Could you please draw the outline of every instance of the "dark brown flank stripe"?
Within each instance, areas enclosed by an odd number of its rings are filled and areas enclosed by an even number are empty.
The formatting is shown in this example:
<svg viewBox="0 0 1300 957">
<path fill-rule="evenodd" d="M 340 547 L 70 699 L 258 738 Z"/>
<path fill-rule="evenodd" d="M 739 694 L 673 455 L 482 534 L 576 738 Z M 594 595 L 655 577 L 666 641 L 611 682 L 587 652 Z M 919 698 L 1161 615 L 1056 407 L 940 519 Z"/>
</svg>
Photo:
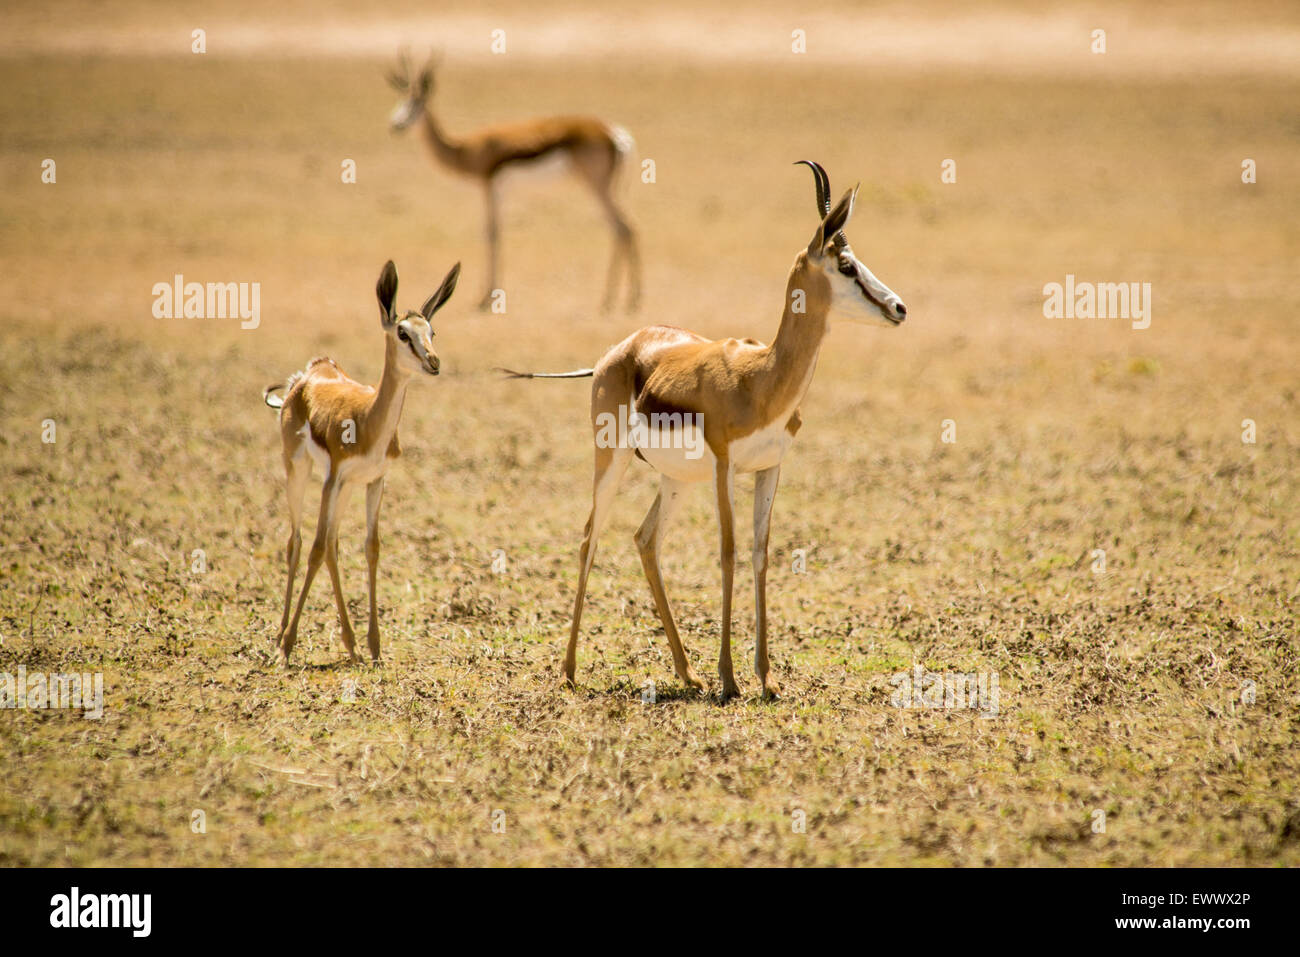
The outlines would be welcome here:
<svg viewBox="0 0 1300 957">
<path fill-rule="evenodd" d="M 514 164 L 527 164 L 541 159 L 560 150 L 571 150 L 580 144 L 580 140 L 575 136 L 569 135 L 562 138 L 542 144 L 535 149 L 523 151 L 517 151 L 504 156 L 488 168 L 489 175 L 495 175 L 505 168 Z"/>
<path fill-rule="evenodd" d="M 697 413 L 699 409 L 671 403 L 646 390 L 646 377 L 643 369 L 638 368 L 635 373 L 633 393 L 633 398 L 638 412 L 648 417 L 655 414 L 679 415 L 683 417 Z"/>
<path fill-rule="evenodd" d="M 786 427 L 787 431 L 792 437 L 796 435 L 800 428 L 802 423 L 802 418 L 799 410 L 797 408 L 787 422 Z"/>
</svg>

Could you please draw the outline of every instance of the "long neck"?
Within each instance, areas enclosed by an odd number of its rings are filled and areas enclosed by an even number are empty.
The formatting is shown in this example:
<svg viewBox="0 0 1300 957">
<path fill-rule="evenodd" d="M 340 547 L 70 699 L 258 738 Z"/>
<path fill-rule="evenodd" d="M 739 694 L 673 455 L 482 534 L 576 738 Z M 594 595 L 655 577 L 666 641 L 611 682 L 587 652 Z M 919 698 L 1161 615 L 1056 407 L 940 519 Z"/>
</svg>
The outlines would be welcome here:
<svg viewBox="0 0 1300 957">
<path fill-rule="evenodd" d="M 463 151 L 460 145 L 447 137 L 436 119 L 430 106 L 425 104 L 422 111 L 422 131 L 427 142 L 438 160 L 447 166 L 460 167 Z"/>
<path fill-rule="evenodd" d="M 386 344 L 385 364 L 379 387 L 367 413 L 367 426 L 375 444 L 386 448 L 396 433 L 401 416 L 406 391 L 410 381 L 410 374 L 399 367 L 395 340 L 388 338 Z"/>
<path fill-rule="evenodd" d="M 801 257 L 791 271 L 787 286 L 784 311 L 778 332 L 770 347 L 766 373 L 768 387 L 777 407 L 781 408 L 800 402 L 812 379 L 820 349 L 828 327 L 830 286 L 825 276 L 813 269 Z"/>
</svg>

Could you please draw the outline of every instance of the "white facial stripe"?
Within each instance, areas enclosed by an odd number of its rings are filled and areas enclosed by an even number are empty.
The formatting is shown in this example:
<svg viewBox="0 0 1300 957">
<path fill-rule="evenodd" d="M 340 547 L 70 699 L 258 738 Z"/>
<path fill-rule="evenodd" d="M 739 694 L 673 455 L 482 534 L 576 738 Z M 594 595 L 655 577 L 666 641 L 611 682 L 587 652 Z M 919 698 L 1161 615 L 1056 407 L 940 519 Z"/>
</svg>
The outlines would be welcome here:
<svg viewBox="0 0 1300 957">
<path fill-rule="evenodd" d="M 420 335 L 412 325 L 409 320 L 405 319 L 399 323 L 399 341 L 402 341 L 402 334 L 405 333 L 405 343 L 417 361 L 423 361 L 421 353 L 421 348 L 416 346 L 418 342 L 422 348 L 423 343 L 420 343 Z"/>
<path fill-rule="evenodd" d="M 438 362 L 429 338 L 432 334 L 432 330 L 419 314 L 410 314 L 397 324 L 399 344 L 401 340 L 401 334 L 405 333 L 406 339 L 405 344 L 409 349 L 412 358 L 421 369 L 428 371 L 431 364 L 436 366 Z"/>
<path fill-rule="evenodd" d="M 868 290 L 871 297 L 887 307 L 901 299 L 892 290 L 876 278 L 867 267 L 855 258 L 855 262 L 859 276 Z"/>
<path fill-rule="evenodd" d="M 846 247 L 839 251 L 833 271 L 827 270 L 832 282 L 832 307 L 836 316 L 840 318 L 896 326 L 904 320 L 906 311 L 900 297 L 885 285 Z"/>
</svg>

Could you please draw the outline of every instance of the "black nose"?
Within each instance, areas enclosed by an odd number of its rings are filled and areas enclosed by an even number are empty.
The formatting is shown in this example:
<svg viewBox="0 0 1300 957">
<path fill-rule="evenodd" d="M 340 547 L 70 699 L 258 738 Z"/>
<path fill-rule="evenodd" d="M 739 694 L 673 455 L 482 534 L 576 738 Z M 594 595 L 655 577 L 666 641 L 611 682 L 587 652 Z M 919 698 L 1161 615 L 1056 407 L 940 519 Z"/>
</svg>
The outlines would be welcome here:
<svg viewBox="0 0 1300 957">
<path fill-rule="evenodd" d="M 901 302 L 895 305 L 895 310 L 899 318 L 901 319 L 906 317 L 907 311 L 906 306 Z"/>
</svg>

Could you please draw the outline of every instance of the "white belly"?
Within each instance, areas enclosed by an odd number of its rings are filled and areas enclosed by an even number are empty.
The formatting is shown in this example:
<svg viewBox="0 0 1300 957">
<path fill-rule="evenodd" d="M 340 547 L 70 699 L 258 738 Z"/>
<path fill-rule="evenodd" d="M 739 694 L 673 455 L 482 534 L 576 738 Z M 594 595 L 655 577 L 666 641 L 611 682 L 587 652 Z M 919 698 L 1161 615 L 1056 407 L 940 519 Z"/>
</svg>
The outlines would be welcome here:
<svg viewBox="0 0 1300 957">
<path fill-rule="evenodd" d="M 645 460 L 660 473 L 682 482 L 692 483 L 712 480 L 715 474 L 716 458 L 704 439 L 703 430 L 691 423 L 677 428 L 647 428 L 645 443 L 634 443 Z"/>
<path fill-rule="evenodd" d="M 340 466 L 340 477 L 343 481 L 351 483 L 367 484 L 381 477 L 386 473 L 389 463 L 385 449 L 362 456 L 355 456 L 344 460 Z"/>
<path fill-rule="evenodd" d="M 364 456 L 355 456 L 344 459 L 340 467 L 340 477 L 343 481 L 368 484 L 386 473 L 389 463 L 385 448 L 374 451 Z M 306 426 L 298 433 L 304 437 L 303 447 L 315 465 L 319 467 L 326 478 L 330 476 L 330 458 L 327 450 L 312 438 Z"/>
<path fill-rule="evenodd" d="M 786 427 L 790 416 L 788 416 L 733 442 L 730 447 L 730 456 L 737 473 L 760 471 L 780 464 L 792 443 L 793 437 Z"/>
<path fill-rule="evenodd" d="M 304 440 L 301 447 L 305 449 L 314 464 L 319 467 L 328 475 L 330 463 L 328 451 L 311 437 L 309 426 L 305 425 L 297 432 Z"/>
<path fill-rule="evenodd" d="M 572 158 L 567 151 L 558 149 L 536 159 L 509 163 L 502 167 L 497 177 L 498 190 L 512 192 L 519 187 L 527 188 L 535 184 L 543 184 L 567 176 L 573 172 Z"/>
<path fill-rule="evenodd" d="M 682 482 L 701 482 L 714 480 L 717 459 L 705 441 L 702 428 L 689 421 L 675 427 L 654 428 L 652 418 L 643 432 L 629 427 L 629 443 L 638 449 L 645 460 L 660 473 Z M 793 437 L 786 428 L 789 414 L 772 424 L 733 442 L 728 451 L 735 472 L 741 474 L 763 470 L 780 464 L 791 444 Z"/>
</svg>

